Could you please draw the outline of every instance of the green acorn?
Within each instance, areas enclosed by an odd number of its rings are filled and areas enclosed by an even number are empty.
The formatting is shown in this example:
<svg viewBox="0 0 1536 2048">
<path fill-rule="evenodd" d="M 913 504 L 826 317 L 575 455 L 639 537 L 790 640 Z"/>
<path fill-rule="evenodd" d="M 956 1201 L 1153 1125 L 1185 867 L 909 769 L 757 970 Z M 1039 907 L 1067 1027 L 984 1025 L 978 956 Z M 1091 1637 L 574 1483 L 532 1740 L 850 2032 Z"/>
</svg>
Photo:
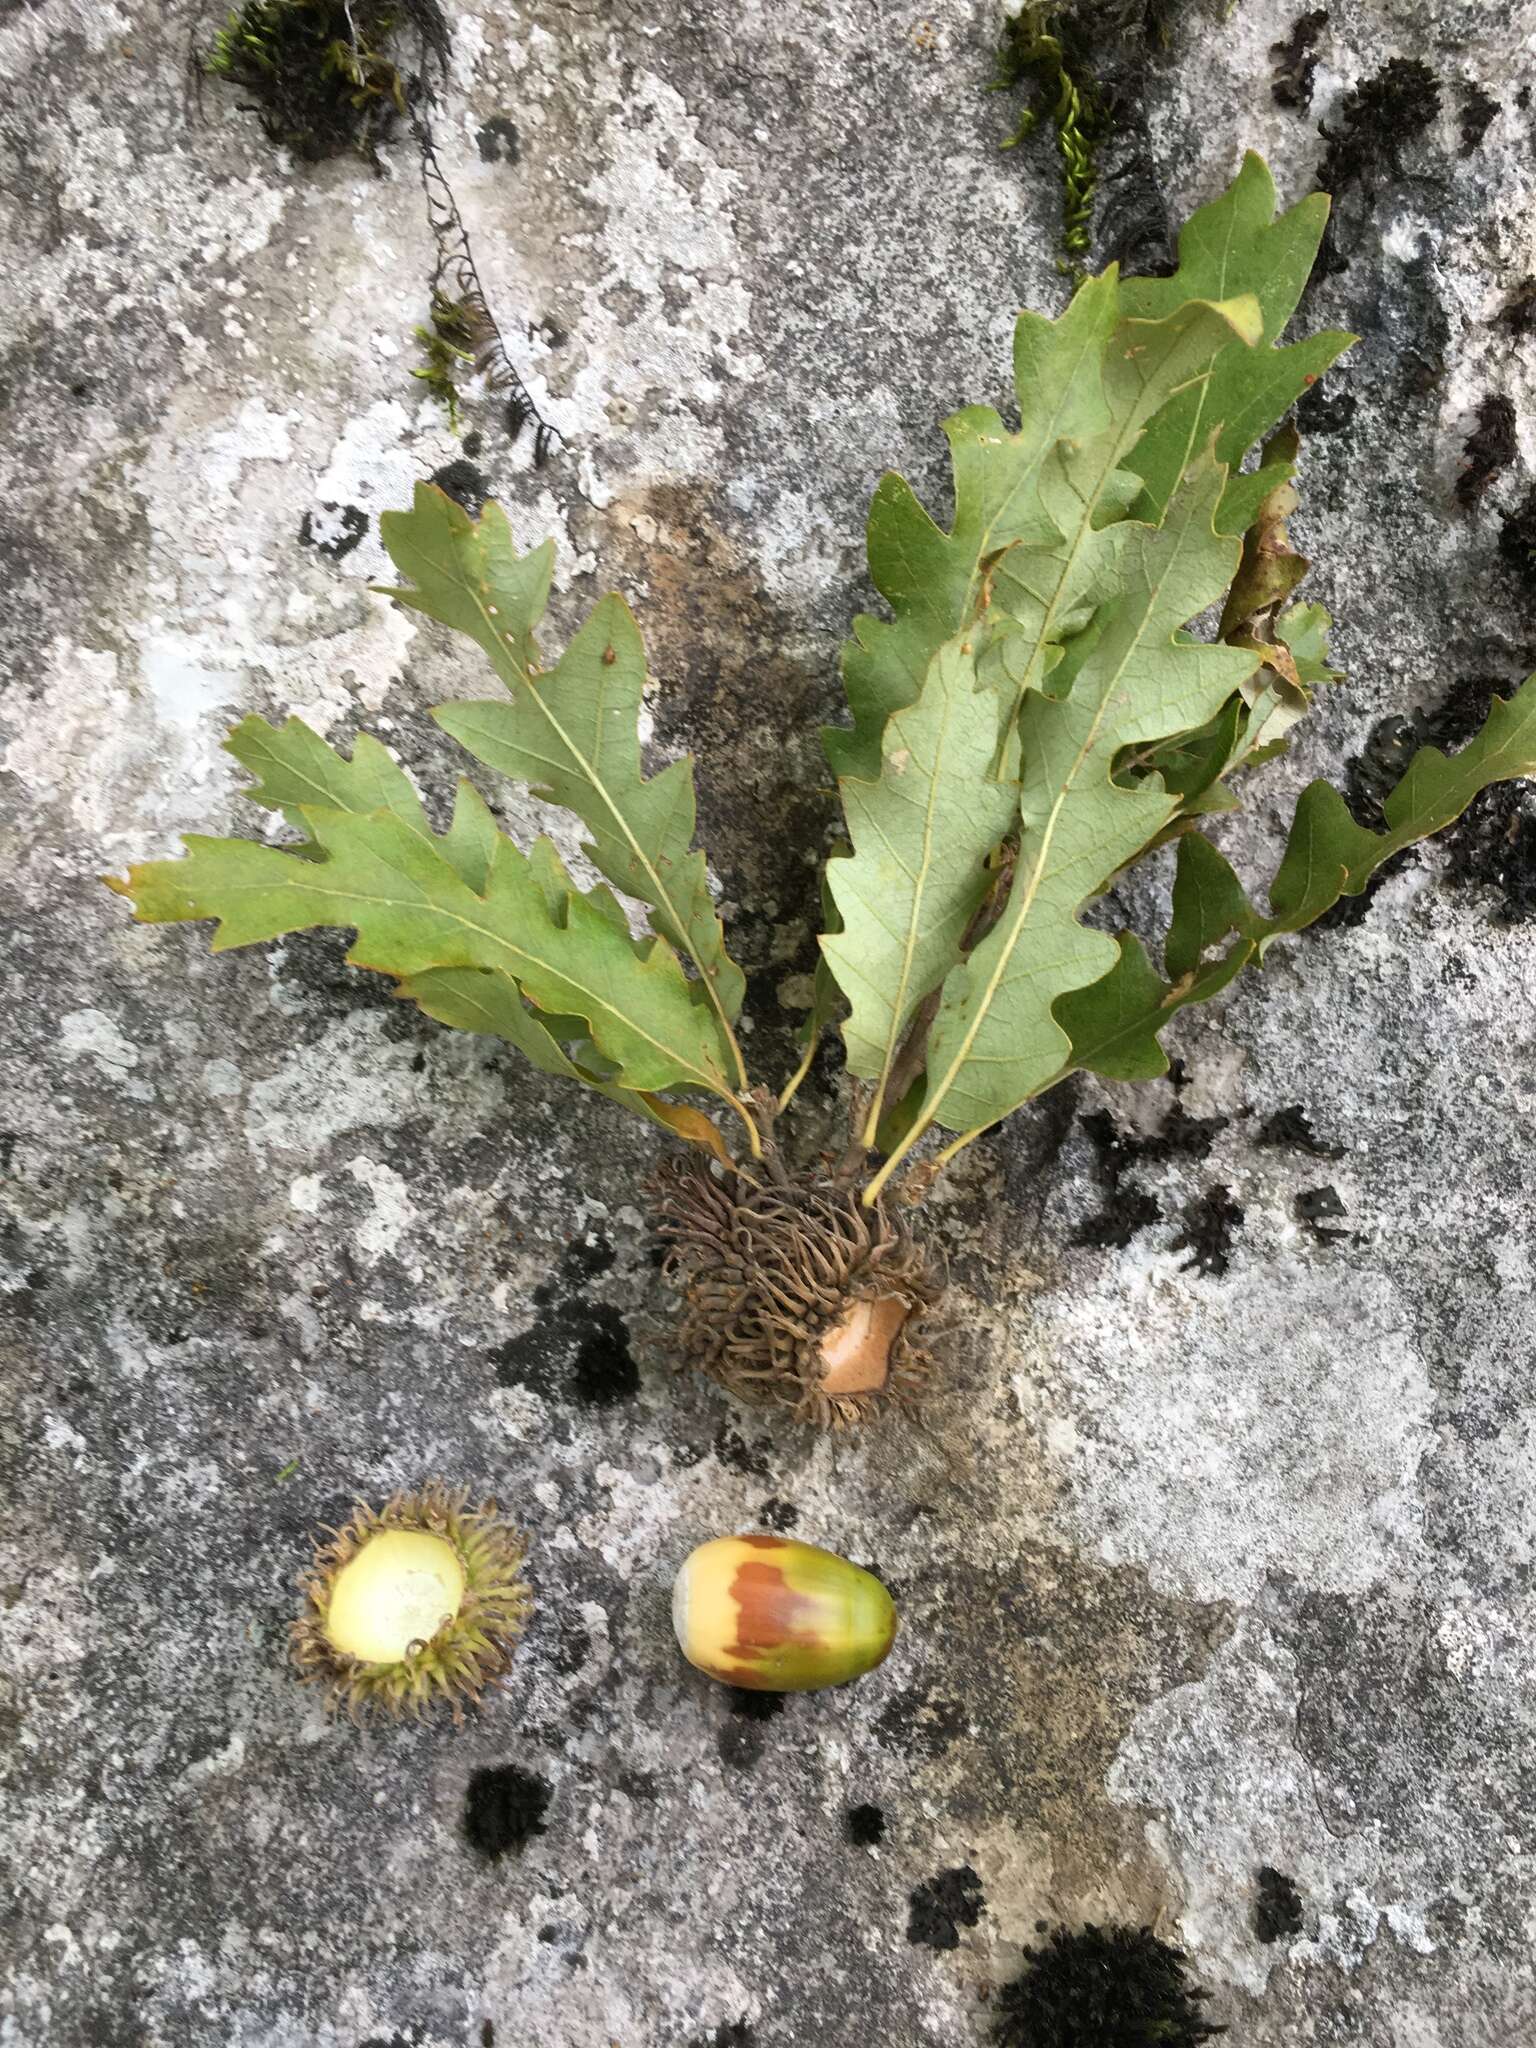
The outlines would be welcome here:
<svg viewBox="0 0 1536 2048">
<path fill-rule="evenodd" d="M 293 1656 L 301 1678 L 327 1687 L 332 1707 L 345 1706 L 353 1716 L 369 1705 L 392 1714 L 422 1713 L 440 1698 L 448 1700 L 455 1723 L 462 1723 L 465 1700 L 478 1704 L 485 1689 L 509 1670 L 531 1598 L 522 1576 L 526 1540 L 502 1518 L 494 1499 L 467 1508 L 467 1494 L 434 1479 L 415 1492 L 398 1494 L 380 1512 L 359 1504 L 350 1522 L 317 1550 L 313 1566 L 301 1583 L 307 1609 L 293 1627 Z"/>
<path fill-rule="evenodd" d="M 684 1562 L 673 1587 L 673 1622 L 679 1645 L 688 1661 L 709 1676 L 740 1688 L 775 1691 L 813 1690 L 847 1683 L 876 1667 L 890 1651 L 897 1625 L 892 1597 L 877 1578 L 830 1551 L 778 1535 L 760 1532 L 718 1538 L 698 1546 Z"/>
</svg>

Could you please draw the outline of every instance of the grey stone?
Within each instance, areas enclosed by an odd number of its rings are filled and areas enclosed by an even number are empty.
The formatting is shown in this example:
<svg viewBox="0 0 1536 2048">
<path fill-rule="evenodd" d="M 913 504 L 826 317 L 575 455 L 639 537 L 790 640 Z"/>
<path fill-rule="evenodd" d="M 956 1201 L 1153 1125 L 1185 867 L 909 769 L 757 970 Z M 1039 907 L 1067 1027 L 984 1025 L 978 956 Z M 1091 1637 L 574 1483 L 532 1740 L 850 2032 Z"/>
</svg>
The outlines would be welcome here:
<svg viewBox="0 0 1536 2048">
<path fill-rule="evenodd" d="M 7 578 L 3 852 L 14 912 L 7 949 L 5 1567 L 6 2044 L 639 2048 L 969 2045 L 1039 1923 L 1130 1920 L 1176 1939 L 1244 2048 L 1493 2048 L 1536 2038 L 1531 1201 L 1536 934 L 1508 877 L 1528 811 L 1406 864 L 1354 924 L 1306 935 L 1222 1006 L 1177 1028 L 1186 1113 L 1227 1118 L 1206 1150 L 1144 1160 L 1133 1179 L 1158 1213 L 1114 1250 L 1075 1241 L 1102 1199 L 1080 1115 L 1104 1106 L 1132 1133 L 1165 1128 L 1172 1084 L 1046 1102 L 968 1153 L 932 1209 L 957 1279 L 946 1391 L 923 1425 L 834 1442 L 779 1435 L 668 1368 L 668 1312 L 642 1218 L 650 1133 L 397 1005 L 322 936 L 212 959 L 200 931 L 135 928 L 95 877 L 174 850 L 179 831 L 259 830 L 218 740 L 237 714 L 297 711 L 339 739 L 370 726 L 442 797 L 454 767 L 424 708 L 479 679 L 447 640 L 376 599 L 379 514 L 464 451 L 410 372 L 431 260 L 408 139 L 366 166 L 289 162 L 223 87 L 186 90 L 187 20 L 147 0 L 0 6 L 9 263 L 0 282 Z M 467 0 L 436 134 L 513 356 L 567 445 L 539 472 L 474 401 L 475 457 L 525 541 L 558 536 L 563 623 L 610 585 L 633 598 L 653 652 L 655 755 L 698 752 L 704 838 L 753 975 L 754 1053 L 783 1072 L 808 965 L 827 798 L 813 727 L 837 710 L 836 645 L 867 594 L 860 528 L 877 472 L 895 466 L 942 506 L 944 413 L 1003 393 L 1012 313 L 1062 302 L 1051 139 L 999 154 L 1011 108 L 984 94 L 997 15 L 979 4 L 629 7 Z M 1133 80 L 1110 168 L 1142 152 L 1154 238 L 1262 149 L 1287 197 L 1309 189 L 1348 90 L 1403 55 L 1438 73 L 1442 112 L 1339 203 L 1341 269 L 1311 291 L 1303 321 L 1360 332 L 1305 451 L 1298 533 L 1349 671 L 1225 843 L 1260 878 L 1302 781 L 1344 771 L 1382 717 L 1432 711 L 1467 677 L 1518 681 L 1536 657 L 1530 597 L 1498 543 L 1536 462 L 1536 358 L 1499 312 L 1535 266 L 1531 5 L 1340 0 L 1320 40 L 1310 112 L 1274 102 L 1271 53 L 1300 7 L 1191 1 Z M 497 1493 L 530 1529 L 539 1607 L 507 1692 L 465 1730 L 333 1726 L 286 1672 L 284 1639 L 311 1530 L 435 1471 Z M 793 1514 L 793 1527 L 884 1572 L 905 1622 L 891 1661 L 865 1683 L 753 1720 L 676 1658 L 666 1617 L 671 1572 L 704 1535 Z M 507 1765 L 548 1789 L 541 1830 L 493 1860 L 465 1834 L 471 1776 Z M 1514 403 L 1517 460 L 1460 504 L 1461 453 L 1490 391 Z M 1216 1186 L 1243 1210 L 1225 1275 L 1184 1268 L 1181 1219 Z M 914 1896 L 970 1872 L 942 1944 L 907 1938 Z M 1343 1238 L 1318 1239 L 1294 1205 L 1327 1177 L 1345 1206 Z M 1335 1160 L 1259 1139 L 1270 1118 L 1299 1104 Z M 604 1401 L 579 1398 L 583 1343 L 622 1351 Z M 1470 150 L 1459 123 L 1476 86 L 1498 110 Z M 1168 877 L 1156 872 L 1123 905 L 1155 921 Z M 846 1810 L 881 1808 L 880 1840 L 850 1841 Z"/>
</svg>

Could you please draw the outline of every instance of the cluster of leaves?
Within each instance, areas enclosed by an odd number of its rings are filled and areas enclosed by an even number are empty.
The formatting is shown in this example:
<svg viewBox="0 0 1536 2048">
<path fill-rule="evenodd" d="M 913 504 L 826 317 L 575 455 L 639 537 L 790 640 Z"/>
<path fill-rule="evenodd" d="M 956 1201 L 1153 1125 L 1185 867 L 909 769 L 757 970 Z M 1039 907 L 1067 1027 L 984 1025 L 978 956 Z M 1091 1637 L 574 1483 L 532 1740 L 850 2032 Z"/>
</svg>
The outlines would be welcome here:
<svg viewBox="0 0 1536 2048">
<path fill-rule="evenodd" d="M 1297 441 L 1276 423 L 1350 340 L 1334 331 L 1278 346 L 1318 247 L 1328 203 L 1317 195 L 1278 217 L 1268 170 L 1249 155 L 1230 190 L 1187 223 L 1172 277 L 1090 280 L 1057 320 L 1023 313 L 1014 338 L 1018 425 L 976 406 L 949 419 L 955 514 L 945 531 L 894 474 L 881 479 L 868 520 L 869 567 L 890 616 L 858 618 L 842 664 L 853 722 L 824 736 L 847 816 L 849 844 L 826 868 L 829 917 L 807 1049 L 838 1013 L 857 1096 L 854 1152 L 886 1154 L 864 1190 L 871 1203 L 931 1130 L 953 1134 L 908 1186 L 1023 1103 L 1078 1070 L 1127 1081 L 1167 1071 L 1158 1035 L 1179 1010 L 1215 996 L 1279 937 L 1313 922 L 1407 845 L 1450 822 L 1485 784 L 1536 770 L 1536 681 L 1523 687 L 1452 759 L 1425 746 L 1382 804 L 1380 831 L 1361 825 L 1327 783 L 1305 790 L 1264 912 L 1200 826 L 1238 805 L 1244 777 L 1278 752 L 1329 670 L 1322 608 L 1291 600 L 1305 567 L 1285 533 Z M 637 626 L 621 598 L 606 597 L 548 669 L 534 639 L 551 586 L 552 546 L 519 557 L 495 505 L 479 518 L 425 485 L 411 512 L 385 515 L 382 536 L 404 581 L 390 596 L 469 637 L 488 657 L 505 694 L 445 705 L 433 715 L 478 761 L 574 813 L 603 882 L 581 889 L 546 838 L 525 852 L 505 836 L 473 786 L 461 781 L 448 829 L 435 831 L 405 773 L 366 735 L 348 760 L 301 724 L 245 720 L 227 744 L 258 779 L 250 794 L 300 835 L 293 847 L 190 837 L 186 858 L 137 868 L 119 887 L 148 921 L 217 918 L 221 950 L 318 924 L 356 928 L 351 960 L 394 976 L 398 992 L 448 1024 L 500 1034 L 546 1072 L 577 1080 L 696 1143 L 724 1149 L 711 1119 L 671 1094 L 699 1090 L 733 1108 L 756 1154 L 766 1110 L 751 1091 L 735 1028 L 743 994 L 697 851 L 691 761 L 644 776 L 637 728 L 647 671 Z M 1160 972 L 1139 937 L 1089 928 L 1079 915 L 1132 861 L 1176 838 L 1177 870 Z M 1194 638 L 1190 624 L 1218 605 L 1219 638 Z"/>
</svg>

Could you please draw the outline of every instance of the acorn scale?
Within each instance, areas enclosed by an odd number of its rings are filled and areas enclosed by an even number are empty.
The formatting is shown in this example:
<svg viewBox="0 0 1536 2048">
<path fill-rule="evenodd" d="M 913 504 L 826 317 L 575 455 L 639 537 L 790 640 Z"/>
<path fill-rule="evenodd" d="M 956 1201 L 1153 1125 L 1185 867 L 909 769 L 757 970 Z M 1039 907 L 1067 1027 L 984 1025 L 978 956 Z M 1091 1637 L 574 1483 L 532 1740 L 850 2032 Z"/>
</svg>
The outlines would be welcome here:
<svg viewBox="0 0 1536 2048">
<path fill-rule="evenodd" d="M 828 1550 L 769 1532 L 715 1538 L 693 1549 L 675 1577 L 672 1608 L 674 1629 L 684 1658 L 709 1677 L 740 1688 L 771 1691 L 807 1691 L 848 1683 L 876 1667 L 890 1651 L 898 1625 L 892 1597 L 876 1577 Z"/>
</svg>

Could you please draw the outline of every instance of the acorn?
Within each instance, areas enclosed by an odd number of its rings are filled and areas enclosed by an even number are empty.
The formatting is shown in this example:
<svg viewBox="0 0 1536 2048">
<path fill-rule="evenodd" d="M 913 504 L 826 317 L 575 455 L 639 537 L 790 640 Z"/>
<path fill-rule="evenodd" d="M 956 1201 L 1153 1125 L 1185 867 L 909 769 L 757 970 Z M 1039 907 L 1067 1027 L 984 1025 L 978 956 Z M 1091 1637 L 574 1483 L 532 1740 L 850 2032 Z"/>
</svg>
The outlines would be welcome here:
<svg viewBox="0 0 1536 2048">
<path fill-rule="evenodd" d="M 770 1691 L 809 1691 L 848 1683 L 876 1667 L 890 1651 L 898 1624 L 891 1596 L 878 1578 L 828 1550 L 775 1534 L 758 1532 L 707 1540 L 690 1553 L 675 1579 L 672 1608 L 674 1630 L 685 1659 L 708 1676 L 739 1688 Z"/>
<path fill-rule="evenodd" d="M 312 1567 L 301 1582 L 307 1609 L 293 1627 L 293 1656 L 301 1678 L 326 1686 L 332 1707 L 345 1706 L 355 1719 L 361 1708 L 420 1715 L 440 1699 L 448 1701 L 456 1725 L 462 1723 L 464 1701 L 479 1702 L 485 1689 L 508 1671 L 531 1599 L 522 1575 L 526 1541 L 502 1517 L 494 1499 L 468 1508 L 466 1494 L 433 1480 L 415 1492 L 398 1494 L 381 1511 L 358 1505 L 350 1522 L 317 1549 Z"/>
</svg>

